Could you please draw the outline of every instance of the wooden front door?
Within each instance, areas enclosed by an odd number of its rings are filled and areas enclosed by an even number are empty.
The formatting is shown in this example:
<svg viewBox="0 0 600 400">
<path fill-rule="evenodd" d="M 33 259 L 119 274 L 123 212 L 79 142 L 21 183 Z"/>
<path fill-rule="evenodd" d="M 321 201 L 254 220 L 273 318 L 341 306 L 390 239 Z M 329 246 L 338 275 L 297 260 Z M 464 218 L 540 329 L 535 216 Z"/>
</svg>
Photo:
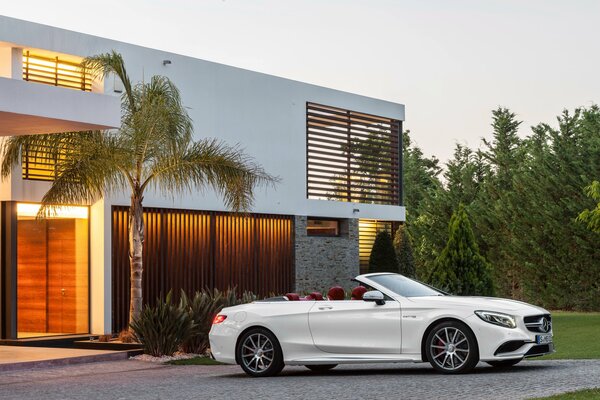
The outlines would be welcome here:
<svg viewBox="0 0 600 400">
<path fill-rule="evenodd" d="M 18 220 L 18 243 L 17 256 L 18 260 L 17 293 L 17 328 L 19 337 L 41 336 L 53 334 L 87 333 L 89 329 L 88 304 L 88 243 L 87 220 L 70 218 L 56 218 L 43 221 Z"/>
<path fill-rule="evenodd" d="M 76 266 L 75 257 L 75 231 L 74 227 L 75 221 L 70 219 L 48 221 L 48 258 L 47 262 L 48 274 L 48 332 L 61 333 L 76 332 L 75 310 L 76 306 L 75 285 Z"/>
</svg>

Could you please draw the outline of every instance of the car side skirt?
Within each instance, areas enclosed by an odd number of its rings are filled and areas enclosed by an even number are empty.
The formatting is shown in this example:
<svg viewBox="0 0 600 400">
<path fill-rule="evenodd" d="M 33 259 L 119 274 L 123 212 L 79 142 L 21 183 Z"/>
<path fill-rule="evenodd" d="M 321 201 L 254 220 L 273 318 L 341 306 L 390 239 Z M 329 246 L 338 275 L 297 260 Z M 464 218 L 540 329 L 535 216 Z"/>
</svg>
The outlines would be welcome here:
<svg viewBox="0 0 600 400">
<path fill-rule="evenodd" d="M 382 354 L 375 357 L 371 355 L 368 356 L 364 354 L 347 354 L 339 355 L 333 354 L 329 356 L 311 357 L 287 360 L 284 361 L 286 365 L 308 365 L 331 364 L 350 364 L 373 363 L 393 363 L 416 362 L 422 362 L 421 355 L 419 354 Z"/>
</svg>

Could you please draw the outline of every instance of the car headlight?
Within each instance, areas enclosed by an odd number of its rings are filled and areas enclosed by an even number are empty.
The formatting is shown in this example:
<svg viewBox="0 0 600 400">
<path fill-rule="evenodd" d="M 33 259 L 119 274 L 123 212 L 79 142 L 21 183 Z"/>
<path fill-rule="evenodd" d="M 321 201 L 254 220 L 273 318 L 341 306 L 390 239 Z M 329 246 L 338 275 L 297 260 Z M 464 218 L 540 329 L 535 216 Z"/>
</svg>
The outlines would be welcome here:
<svg viewBox="0 0 600 400">
<path fill-rule="evenodd" d="M 481 319 L 486 322 L 496 325 L 508 328 L 516 328 L 516 320 L 514 316 L 502 313 L 489 311 L 475 311 L 475 314 Z"/>
</svg>

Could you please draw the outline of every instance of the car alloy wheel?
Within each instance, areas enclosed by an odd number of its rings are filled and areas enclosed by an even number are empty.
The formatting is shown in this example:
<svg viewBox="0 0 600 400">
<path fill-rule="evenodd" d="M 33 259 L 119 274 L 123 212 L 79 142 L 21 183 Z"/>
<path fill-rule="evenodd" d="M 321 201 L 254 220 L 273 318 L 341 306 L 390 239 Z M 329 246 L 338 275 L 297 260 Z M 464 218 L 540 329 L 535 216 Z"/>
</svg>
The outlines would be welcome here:
<svg viewBox="0 0 600 400">
<path fill-rule="evenodd" d="M 470 371 L 475 367 L 478 361 L 479 357 L 477 345 L 474 335 L 465 325 L 457 321 L 448 321 L 436 325 L 431 331 L 426 342 L 428 359 L 433 367 L 438 370 L 447 373 L 461 373 Z"/>
<path fill-rule="evenodd" d="M 239 342 L 238 347 L 238 359 L 242 368 L 247 374 L 255 377 L 272 376 L 280 372 L 284 366 L 282 354 L 278 341 L 271 332 L 261 328 L 255 328 L 245 333 Z"/>
</svg>

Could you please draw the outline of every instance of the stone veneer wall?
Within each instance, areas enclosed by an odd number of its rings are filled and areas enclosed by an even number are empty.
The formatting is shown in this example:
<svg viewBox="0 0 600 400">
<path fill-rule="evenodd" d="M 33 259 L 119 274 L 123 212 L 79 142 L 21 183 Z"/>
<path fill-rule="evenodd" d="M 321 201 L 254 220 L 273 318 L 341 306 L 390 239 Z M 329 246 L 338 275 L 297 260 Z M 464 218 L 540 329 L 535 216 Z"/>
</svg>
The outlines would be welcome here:
<svg viewBox="0 0 600 400">
<path fill-rule="evenodd" d="M 340 236 L 334 237 L 307 236 L 306 230 L 307 222 L 307 216 L 295 216 L 295 283 L 297 292 L 310 291 L 326 291 L 332 286 L 339 285 L 347 289 L 354 286 L 350 280 L 359 274 L 359 242 L 358 219 L 348 219 L 340 221 Z"/>
</svg>

